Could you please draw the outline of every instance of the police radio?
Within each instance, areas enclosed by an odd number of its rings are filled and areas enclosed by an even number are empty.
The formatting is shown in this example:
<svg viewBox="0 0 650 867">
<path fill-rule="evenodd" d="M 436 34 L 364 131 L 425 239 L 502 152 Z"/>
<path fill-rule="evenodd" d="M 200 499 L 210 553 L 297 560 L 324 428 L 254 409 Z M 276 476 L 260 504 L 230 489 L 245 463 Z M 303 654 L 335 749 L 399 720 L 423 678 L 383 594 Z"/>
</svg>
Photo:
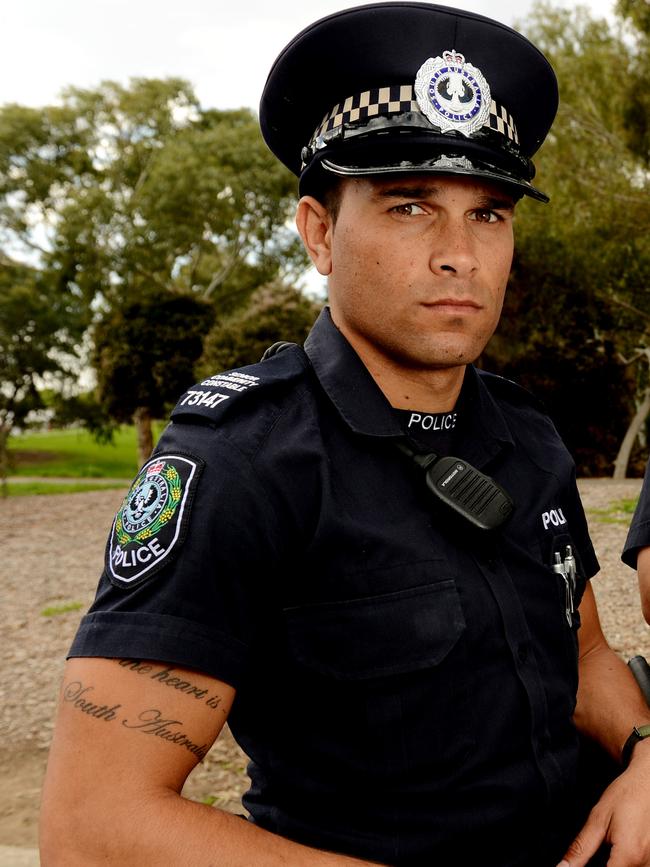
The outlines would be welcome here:
<svg viewBox="0 0 650 867">
<path fill-rule="evenodd" d="M 403 442 L 397 442 L 397 447 L 413 461 L 424 472 L 427 488 L 435 499 L 481 530 L 496 530 L 508 520 L 514 509 L 514 501 L 510 496 L 497 482 L 479 471 L 463 459 L 451 456 L 440 457 L 433 453 L 418 453 Z"/>
<path fill-rule="evenodd" d="M 448 507 L 475 527 L 484 530 L 495 530 L 506 522 L 514 510 L 514 502 L 508 493 L 492 479 L 479 471 L 463 459 L 451 456 L 440 457 L 433 453 L 418 453 L 403 442 L 396 442 L 397 447 L 410 458 L 424 471 L 427 488 L 436 500 Z M 261 362 L 295 345 L 286 341 L 279 341 L 267 348 L 261 359 Z"/>
</svg>

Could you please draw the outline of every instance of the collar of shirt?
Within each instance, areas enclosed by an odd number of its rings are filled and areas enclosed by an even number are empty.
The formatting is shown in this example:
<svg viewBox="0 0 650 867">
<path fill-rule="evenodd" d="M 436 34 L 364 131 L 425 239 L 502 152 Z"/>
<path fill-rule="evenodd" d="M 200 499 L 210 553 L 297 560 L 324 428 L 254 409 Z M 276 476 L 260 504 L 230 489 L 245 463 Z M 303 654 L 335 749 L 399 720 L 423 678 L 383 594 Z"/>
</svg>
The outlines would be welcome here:
<svg viewBox="0 0 650 867">
<path fill-rule="evenodd" d="M 351 345 L 332 321 L 329 308 L 325 306 L 305 343 L 305 350 L 321 385 L 345 422 L 356 433 L 374 437 L 403 438 L 404 433 L 390 404 Z M 456 409 L 464 415 L 463 432 L 458 445 L 459 456 L 479 467 L 491 460 L 505 446 L 514 446 L 514 441 L 503 412 L 490 393 L 473 365 L 468 365 L 461 394 Z"/>
</svg>

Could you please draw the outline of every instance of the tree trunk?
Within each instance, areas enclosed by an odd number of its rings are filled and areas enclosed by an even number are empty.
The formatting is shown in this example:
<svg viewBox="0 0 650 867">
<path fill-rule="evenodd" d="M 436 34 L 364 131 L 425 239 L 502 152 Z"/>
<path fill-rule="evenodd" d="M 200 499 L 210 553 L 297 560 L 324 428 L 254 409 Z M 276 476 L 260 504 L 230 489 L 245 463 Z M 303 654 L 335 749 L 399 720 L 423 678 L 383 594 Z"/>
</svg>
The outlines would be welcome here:
<svg viewBox="0 0 650 867">
<path fill-rule="evenodd" d="M 637 437 L 646 419 L 650 413 L 650 386 L 645 390 L 643 399 L 634 416 L 626 432 L 615 461 L 613 477 L 614 480 L 622 480 L 626 478 L 627 469 L 632 448 Z"/>
<path fill-rule="evenodd" d="M 149 458 L 153 449 L 153 439 L 152 420 L 148 407 L 139 407 L 134 412 L 133 419 L 136 431 L 137 442 L 138 460 L 139 466 L 142 466 Z"/>
</svg>

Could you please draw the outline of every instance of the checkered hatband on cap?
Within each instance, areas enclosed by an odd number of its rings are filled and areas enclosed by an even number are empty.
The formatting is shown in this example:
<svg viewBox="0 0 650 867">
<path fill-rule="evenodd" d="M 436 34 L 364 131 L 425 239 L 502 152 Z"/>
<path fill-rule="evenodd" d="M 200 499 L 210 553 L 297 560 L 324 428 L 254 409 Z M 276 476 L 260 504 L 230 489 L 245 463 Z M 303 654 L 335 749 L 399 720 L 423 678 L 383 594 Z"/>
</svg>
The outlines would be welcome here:
<svg viewBox="0 0 650 867">
<path fill-rule="evenodd" d="M 314 133 L 309 144 L 311 149 L 319 149 L 319 140 L 332 138 L 348 124 L 361 124 L 375 117 L 413 112 L 424 117 L 416 99 L 413 85 L 396 85 L 376 88 L 349 97 L 329 111 Z M 491 100 L 488 118 L 484 126 L 499 133 L 515 144 L 519 143 L 516 126 L 513 118 L 506 108 Z"/>
</svg>

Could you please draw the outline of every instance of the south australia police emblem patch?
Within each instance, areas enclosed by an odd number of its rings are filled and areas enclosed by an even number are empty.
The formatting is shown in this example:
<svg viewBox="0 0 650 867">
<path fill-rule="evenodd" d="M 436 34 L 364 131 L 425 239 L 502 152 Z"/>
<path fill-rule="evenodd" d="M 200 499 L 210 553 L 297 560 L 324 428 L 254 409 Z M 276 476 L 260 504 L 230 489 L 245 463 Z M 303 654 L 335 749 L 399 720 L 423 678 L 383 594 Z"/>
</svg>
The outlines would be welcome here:
<svg viewBox="0 0 650 867">
<path fill-rule="evenodd" d="M 189 456 L 168 454 L 155 457 L 144 465 L 129 490 L 116 516 L 107 548 L 106 569 L 111 581 L 120 587 L 130 587 L 138 584 L 158 571 L 183 541 L 191 500 L 203 463 Z"/>
</svg>

